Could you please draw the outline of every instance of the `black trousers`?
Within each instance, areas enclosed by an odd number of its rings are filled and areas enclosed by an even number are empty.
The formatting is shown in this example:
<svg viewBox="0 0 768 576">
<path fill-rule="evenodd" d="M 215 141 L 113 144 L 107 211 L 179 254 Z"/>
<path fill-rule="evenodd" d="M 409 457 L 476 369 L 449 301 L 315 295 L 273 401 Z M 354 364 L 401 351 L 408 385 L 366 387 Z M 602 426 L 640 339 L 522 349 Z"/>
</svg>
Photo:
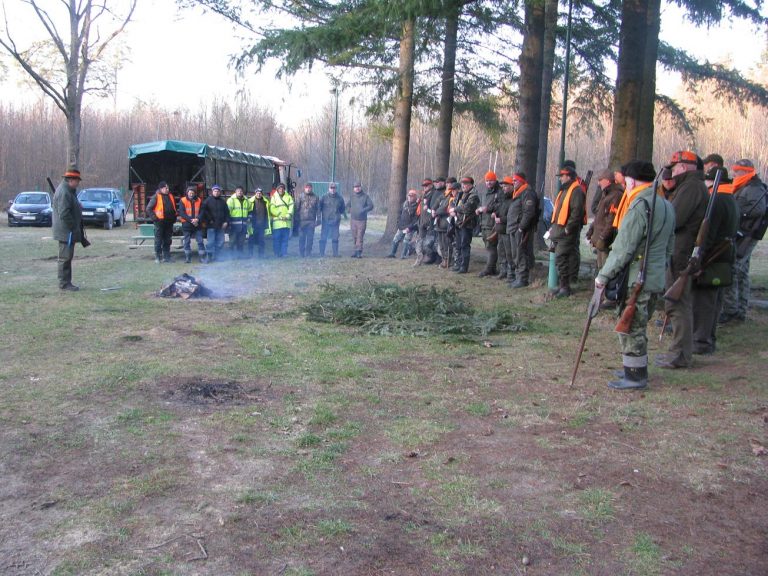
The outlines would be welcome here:
<svg viewBox="0 0 768 576">
<path fill-rule="evenodd" d="M 174 222 L 162 220 L 154 222 L 154 247 L 156 257 L 160 259 L 170 259 L 170 250 L 172 242 L 173 226 Z"/>
</svg>

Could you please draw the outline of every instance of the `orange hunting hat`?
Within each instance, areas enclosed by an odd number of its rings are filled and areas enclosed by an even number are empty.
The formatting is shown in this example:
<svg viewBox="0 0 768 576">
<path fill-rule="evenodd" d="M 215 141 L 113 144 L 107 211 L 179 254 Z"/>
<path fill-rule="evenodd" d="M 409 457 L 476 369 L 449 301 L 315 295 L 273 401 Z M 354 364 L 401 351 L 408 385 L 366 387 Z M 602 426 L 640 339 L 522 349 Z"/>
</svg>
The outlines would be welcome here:
<svg viewBox="0 0 768 576">
<path fill-rule="evenodd" d="M 501 183 L 503 184 L 514 185 L 514 181 L 513 177 L 509 176 L 505 176 L 502 180 Z"/>
<path fill-rule="evenodd" d="M 484 179 L 486 180 L 484 181 L 495 181 L 497 180 L 497 176 L 495 172 L 493 171 L 488 171 L 485 175 Z"/>
<path fill-rule="evenodd" d="M 72 167 L 69 167 L 64 174 L 63 178 L 71 178 L 81 180 L 81 175 L 80 171 L 76 168 Z"/>
<path fill-rule="evenodd" d="M 516 172 L 512 177 L 514 182 L 519 183 L 525 183 L 526 181 L 526 177 L 524 173 L 520 172 Z"/>
<path fill-rule="evenodd" d="M 683 163 L 687 164 L 698 165 L 700 161 L 699 157 L 693 152 L 689 151 L 677 151 L 671 156 L 670 164 Z"/>
</svg>

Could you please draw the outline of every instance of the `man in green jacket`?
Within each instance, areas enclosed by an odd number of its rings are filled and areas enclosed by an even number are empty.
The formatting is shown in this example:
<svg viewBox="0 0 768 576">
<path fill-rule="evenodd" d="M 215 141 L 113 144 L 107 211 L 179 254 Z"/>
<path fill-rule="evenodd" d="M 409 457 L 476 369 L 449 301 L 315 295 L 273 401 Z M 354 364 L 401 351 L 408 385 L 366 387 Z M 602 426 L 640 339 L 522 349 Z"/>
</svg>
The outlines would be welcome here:
<svg viewBox="0 0 768 576">
<path fill-rule="evenodd" d="M 81 180 L 81 175 L 78 169 L 71 167 L 65 173 L 62 181 L 56 189 L 53 200 L 53 216 L 52 223 L 54 239 L 58 241 L 58 280 L 60 290 L 77 291 L 78 287 L 72 284 L 72 263 L 75 243 L 82 242 L 84 247 L 88 245 L 82 232 L 82 210 L 76 195 L 76 190 Z"/>
<path fill-rule="evenodd" d="M 636 192 L 622 221 L 610 252 L 595 281 L 595 297 L 599 299 L 608 281 L 617 276 L 624 267 L 629 264 L 629 292 L 633 291 L 644 254 L 651 209 L 654 213 L 650 243 L 645 270 L 645 281 L 637 299 L 637 308 L 628 334 L 619 334 L 624 369 L 619 380 L 609 382 L 608 386 L 614 389 L 641 389 L 646 387 L 648 379 L 647 326 L 648 320 L 654 309 L 657 298 L 664 291 L 666 265 L 672 253 L 674 241 L 675 213 L 671 203 L 656 194 L 651 184 L 655 177 L 653 164 L 641 161 L 634 161 L 624 166 L 627 195 Z"/>
</svg>

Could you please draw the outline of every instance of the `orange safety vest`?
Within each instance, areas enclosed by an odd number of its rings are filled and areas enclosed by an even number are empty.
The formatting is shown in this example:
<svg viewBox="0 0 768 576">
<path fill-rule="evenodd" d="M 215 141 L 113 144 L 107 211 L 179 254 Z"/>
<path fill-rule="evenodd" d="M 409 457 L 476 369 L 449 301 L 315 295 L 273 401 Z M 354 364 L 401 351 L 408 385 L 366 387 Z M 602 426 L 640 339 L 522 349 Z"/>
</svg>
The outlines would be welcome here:
<svg viewBox="0 0 768 576">
<path fill-rule="evenodd" d="M 193 218 L 199 217 L 200 209 L 202 201 L 199 197 L 195 199 L 194 203 L 190 201 L 188 197 L 185 196 L 181 201 L 185 209 L 185 213 Z M 186 218 L 181 218 L 181 222 L 190 222 Z"/>
<path fill-rule="evenodd" d="M 154 213 L 158 221 L 159 220 L 164 220 L 164 201 L 163 197 L 167 195 L 157 192 L 158 197 L 154 209 Z M 176 211 L 176 206 L 175 199 L 170 193 L 166 196 L 170 199 L 171 204 L 173 207 L 174 211 Z"/>
<path fill-rule="evenodd" d="M 561 200 L 563 193 L 561 189 L 556 198 L 555 206 L 553 212 L 551 222 L 563 226 L 567 223 L 569 211 L 569 205 L 571 196 L 574 189 L 581 186 L 580 182 L 576 179 L 568 189 L 561 205 Z M 587 218 L 586 211 L 584 211 L 583 219 L 583 223 L 587 224 Z"/>
</svg>

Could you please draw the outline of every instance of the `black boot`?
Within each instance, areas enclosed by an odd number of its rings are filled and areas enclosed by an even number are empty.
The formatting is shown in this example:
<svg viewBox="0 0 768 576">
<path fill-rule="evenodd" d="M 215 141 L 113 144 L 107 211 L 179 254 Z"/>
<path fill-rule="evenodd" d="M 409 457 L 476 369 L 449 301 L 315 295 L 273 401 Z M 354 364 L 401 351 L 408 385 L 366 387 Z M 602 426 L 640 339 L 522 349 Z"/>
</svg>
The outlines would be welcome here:
<svg viewBox="0 0 768 576">
<path fill-rule="evenodd" d="M 619 390 L 636 389 L 643 389 L 647 387 L 648 381 L 648 377 L 647 366 L 633 368 L 625 366 L 623 377 L 619 380 L 609 381 L 608 387 Z"/>
<path fill-rule="evenodd" d="M 568 279 L 560 278 L 560 286 L 558 291 L 556 292 L 555 297 L 558 298 L 568 297 L 571 296 L 572 292 Z"/>
<path fill-rule="evenodd" d="M 391 251 L 387 256 L 389 258 L 395 258 L 398 246 L 399 243 L 392 242 Z"/>
</svg>

